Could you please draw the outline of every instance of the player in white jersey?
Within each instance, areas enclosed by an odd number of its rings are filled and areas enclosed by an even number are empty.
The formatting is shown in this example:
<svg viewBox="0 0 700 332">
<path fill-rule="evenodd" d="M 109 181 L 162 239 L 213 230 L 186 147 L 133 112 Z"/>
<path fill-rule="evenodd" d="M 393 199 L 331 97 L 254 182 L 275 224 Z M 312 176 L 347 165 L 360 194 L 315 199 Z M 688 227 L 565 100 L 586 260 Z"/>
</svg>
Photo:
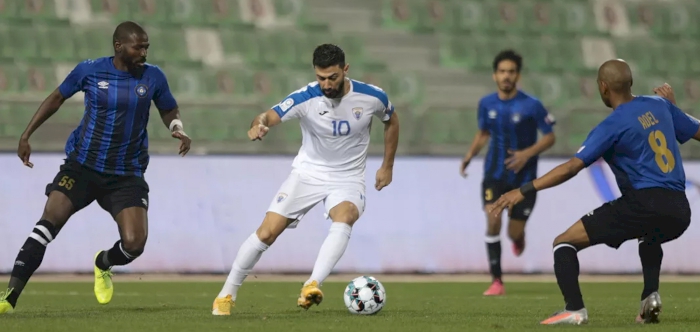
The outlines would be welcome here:
<svg viewBox="0 0 700 332">
<path fill-rule="evenodd" d="M 263 253 L 286 228 L 294 228 L 307 212 L 320 202 L 324 203 L 326 217 L 332 220 L 329 233 L 321 247 L 310 278 L 304 283 L 297 305 L 305 309 L 322 302 L 323 296 L 320 287 L 345 252 L 353 226 L 365 209 L 365 170 L 372 118 L 377 116 L 385 125 L 385 148 L 383 164 L 376 174 L 375 190 L 380 190 L 392 181 L 393 164 L 398 142 L 399 122 L 386 93 L 378 87 L 346 78 L 349 65 L 345 63 L 345 53 L 337 46 L 329 44 L 317 46 L 313 55 L 313 65 L 318 80 L 292 93 L 280 103 L 255 118 L 248 133 L 250 140 L 261 140 L 271 127 L 292 119 L 299 119 L 303 137 L 302 145 L 292 165 L 292 172 L 274 197 L 261 225 L 240 247 L 227 280 L 213 304 L 212 315 L 229 315 L 239 288 Z"/>
</svg>

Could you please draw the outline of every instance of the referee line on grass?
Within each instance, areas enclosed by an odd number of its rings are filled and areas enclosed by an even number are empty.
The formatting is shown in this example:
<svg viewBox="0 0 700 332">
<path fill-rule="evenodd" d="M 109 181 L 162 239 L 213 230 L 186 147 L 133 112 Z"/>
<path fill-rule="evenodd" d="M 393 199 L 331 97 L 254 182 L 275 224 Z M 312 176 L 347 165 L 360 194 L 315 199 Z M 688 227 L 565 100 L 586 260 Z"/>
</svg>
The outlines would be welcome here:
<svg viewBox="0 0 700 332">
<path fill-rule="evenodd" d="M 453 282 L 478 283 L 487 283 L 491 281 L 491 275 L 455 275 L 427 274 L 421 275 L 371 274 L 382 282 L 398 283 L 402 282 L 429 283 Z M 218 282 L 223 283 L 227 276 L 220 274 L 208 274 L 204 275 L 190 274 L 120 274 L 116 272 L 113 280 L 118 283 L 125 282 Z M 94 276 L 85 274 L 38 274 L 32 277 L 31 282 L 93 282 Z M 246 283 L 253 282 L 295 282 L 302 283 L 308 278 L 307 274 L 292 275 L 252 274 L 247 278 Z M 580 275 L 580 282 L 642 282 L 642 277 L 641 275 Z M 553 275 L 506 275 L 506 281 L 511 282 L 540 282 L 549 283 L 557 281 Z M 678 282 L 700 283 L 700 276 L 661 275 L 661 283 Z M 362 274 L 339 274 L 328 277 L 327 282 L 347 282 Z M 9 275 L 0 275 L 0 283 L 9 280 Z"/>
</svg>

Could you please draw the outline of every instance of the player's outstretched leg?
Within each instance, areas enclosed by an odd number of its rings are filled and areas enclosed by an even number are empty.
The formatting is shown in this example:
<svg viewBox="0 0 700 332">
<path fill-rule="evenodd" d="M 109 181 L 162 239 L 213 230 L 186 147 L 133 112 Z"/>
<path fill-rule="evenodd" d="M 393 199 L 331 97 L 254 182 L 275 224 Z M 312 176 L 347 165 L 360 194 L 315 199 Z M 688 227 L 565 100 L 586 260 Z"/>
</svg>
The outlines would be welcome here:
<svg viewBox="0 0 700 332">
<path fill-rule="evenodd" d="M 332 223 L 328 234 L 321 247 L 311 275 L 304 284 L 297 302 L 298 306 L 306 310 L 310 308 L 313 304 L 319 305 L 323 300 L 324 295 L 320 288 L 323 282 L 330 274 L 335 266 L 343 255 L 348 245 L 353 225 L 359 218 L 359 210 L 355 204 L 347 201 L 343 201 L 331 209 L 329 213 Z"/>
<path fill-rule="evenodd" d="M 578 280 L 579 272 L 579 261 L 577 256 L 577 252 L 589 246 L 589 241 L 588 236 L 581 220 L 579 220 L 566 231 L 557 237 L 553 243 L 554 265 L 554 269 L 558 284 L 566 303 L 565 309 L 556 313 L 540 323 L 545 325 L 564 324 L 569 324 L 578 325 L 588 323 L 588 315 L 583 300 Z"/>
<path fill-rule="evenodd" d="M 259 260 L 262 255 L 293 220 L 273 212 L 268 212 L 259 228 L 244 241 L 240 248 L 234 261 L 230 272 L 222 289 L 213 303 L 212 312 L 213 315 L 230 315 L 231 309 L 235 304 L 237 293 L 243 282 Z"/>
<path fill-rule="evenodd" d="M 0 293 L 0 314 L 11 313 L 16 306 L 19 297 L 31 276 L 39 267 L 44 257 L 47 245 L 54 240 L 60 230 L 75 211 L 72 203 L 68 197 L 63 193 L 58 191 L 52 191 L 49 196 L 40 221 L 36 225 L 21 248 L 16 258 L 7 290 Z"/>
<path fill-rule="evenodd" d="M 658 292 L 659 288 L 660 271 L 663 257 L 663 251 L 660 243 L 653 241 L 646 241 L 640 239 L 638 247 L 639 256 L 642 264 L 644 283 L 644 288 L 641 297 L 640 313 L 636 318 L 637 323 L 659 323 L 658 317 L 661 312 L 661 300 Z"/>
<path fill-rule="evenodd" d="M 144 207 L 131 207 L 120 210 L 115 218 L 119 228 L 121 239 L 115 243 L 111 249 L 98 252 L 95 257 L 94 276 L 95 274 L 94 293 L 99 304 L 107 304 L 111 301 L 114 291 L 111 268 L 114 266 L 121 266 L 129 264 L 137 258 L 143 253 L 147 239 L 148 230 L 147 211 Z"/>
<path fill-rule="evenodd" d="M 496 216 L 487 213 L 487 232 L 485 240 L 487 249 L 490 271 L 492 278 L 492 282 L 488 289 L 482 294 L 486 296 L 498 296 L 506 294 L 502 279 L 501 258 L 502 249 L 500 236 L 502 215 Z M 484 210 L 489 211 L 490 206 L 486 205 Z"/>
</svg>

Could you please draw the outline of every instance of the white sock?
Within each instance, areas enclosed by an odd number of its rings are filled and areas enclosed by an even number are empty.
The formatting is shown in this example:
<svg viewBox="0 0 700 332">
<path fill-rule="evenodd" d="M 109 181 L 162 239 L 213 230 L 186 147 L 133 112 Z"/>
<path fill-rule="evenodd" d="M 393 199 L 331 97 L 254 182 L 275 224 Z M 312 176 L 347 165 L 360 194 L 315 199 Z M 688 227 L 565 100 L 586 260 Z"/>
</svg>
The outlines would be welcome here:
<svg viewBox="0 0 700 332">
<path fill-rule="evenodd" d="M 329 276 L 332 270 L 344 253 L 347 247 L 350 237 L 352 229 L 350 225 L 343 223 L 333 222 L 331 226 L 327 237 L 321 247 L 316 261 L 313 270 L 311 277 L 305 284 L 305 285 L 315 280 L 321 285 L 325 279 Z"/>
<path fill-rule="evenodd" d="M 239 289 L 243 282 L 262 255 L 264 251 L 268 249 L 268 245 L 260 241 L 256 233 L 254 233 L 246 239 L 241 246 L 233 263 L 232 268 L 218 297 L 226 297 L 227 295 L 231 295 L 234 301 L 236 298 L 238 289 Z"/>
</svg>

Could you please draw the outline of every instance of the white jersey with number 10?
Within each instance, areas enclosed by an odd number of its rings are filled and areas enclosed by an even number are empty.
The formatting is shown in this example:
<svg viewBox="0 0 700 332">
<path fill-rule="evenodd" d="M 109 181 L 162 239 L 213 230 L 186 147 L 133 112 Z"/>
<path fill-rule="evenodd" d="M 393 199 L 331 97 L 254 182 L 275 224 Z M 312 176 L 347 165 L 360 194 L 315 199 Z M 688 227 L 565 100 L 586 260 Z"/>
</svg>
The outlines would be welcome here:
<svg viewBox="0 0 700 332">
<path fill-rule="evenodd" d="M 392 115 L 394 108 L 384 91 L 375 86 L 354 80 L 349 80 L 350 88 L 348 93 L 340 99 L 331 99 L 324 96 L 318 83 L 314 82 L 292 93 L 280 103 L 272 108 L 282 120 L 299 119 L 302 132 L 302 145 L 292 165 L 294 169 L 320 179 L 331 181 L 347 181 L 351 178 L 364 178 L 372 117 L 376 116 L 383 121 L 388 121 Z"/>
</svg>

